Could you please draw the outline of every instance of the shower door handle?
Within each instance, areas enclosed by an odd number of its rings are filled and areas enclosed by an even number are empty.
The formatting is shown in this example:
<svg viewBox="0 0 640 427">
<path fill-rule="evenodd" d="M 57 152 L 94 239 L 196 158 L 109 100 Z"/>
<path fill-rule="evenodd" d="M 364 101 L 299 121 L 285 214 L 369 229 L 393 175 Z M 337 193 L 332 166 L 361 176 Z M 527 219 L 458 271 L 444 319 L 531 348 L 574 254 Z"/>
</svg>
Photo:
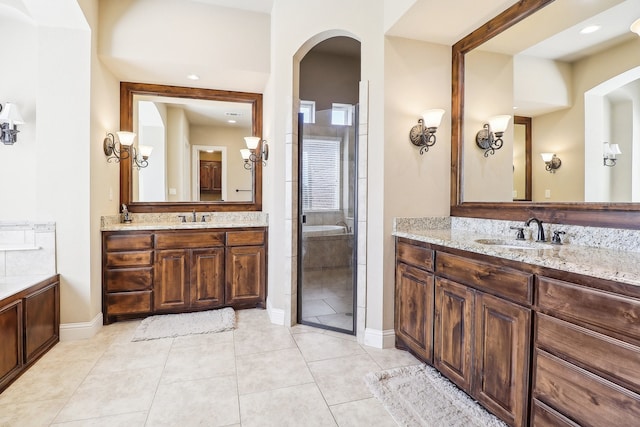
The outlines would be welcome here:
<svg viewBox="0 0 640 427">
<path fill-rule="evenodd" d="M 306 224 L 306 215 L 302 214 L 304 215 L 301 215 L 301 222 L 302 224 Z"/>
</svg>

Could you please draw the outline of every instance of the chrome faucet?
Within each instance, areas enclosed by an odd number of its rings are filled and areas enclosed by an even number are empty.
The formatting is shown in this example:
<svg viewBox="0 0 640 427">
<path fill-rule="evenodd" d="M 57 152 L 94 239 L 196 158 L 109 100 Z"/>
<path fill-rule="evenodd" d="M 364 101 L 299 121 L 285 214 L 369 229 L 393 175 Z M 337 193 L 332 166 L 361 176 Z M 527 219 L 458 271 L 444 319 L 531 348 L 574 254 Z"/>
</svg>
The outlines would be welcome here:
<svg viewBox="0 0 640 427">
<path fill-rule="evenodd" d="M 531 217 L 533 218 L 529 218 L 525 223 L 525 226 L 529 226 L 531 222 L 535 222 L 537 224 L 538 228 L 537 239 L 536 241 L 541 242 L 545 242 L 546 238 L 544 232 L 543 225 L 542 227 L 543 222 L 537 218 L 535 217 Z"/>
<path fill-rule="evenodd" d="M 196 222 L 197 221 L 195 209 L 193 210 L 192 211 L 192 222 Z"/>
</svg>

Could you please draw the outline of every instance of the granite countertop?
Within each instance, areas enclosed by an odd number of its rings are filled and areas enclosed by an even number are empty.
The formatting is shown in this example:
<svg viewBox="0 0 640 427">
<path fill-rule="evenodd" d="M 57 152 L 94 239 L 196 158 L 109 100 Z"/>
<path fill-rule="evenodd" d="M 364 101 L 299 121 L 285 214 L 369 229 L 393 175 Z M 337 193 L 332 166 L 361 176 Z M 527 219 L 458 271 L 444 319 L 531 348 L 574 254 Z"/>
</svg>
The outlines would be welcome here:
<svg viewBox="0 0 640 427">
<path fill-rule="evenodd" d="M 465 230 L 453 229 L 417 229 L 392 232 L 394 236 L 406 238 L 429 243 L 512 260 L 530 264 L 571 272 L 633 285 L 640 286 L 640 252 L 590 247 L 570 244 L 561 245 L 541 244 L 532 241 L 520 242 L 511 237 L 481 234 Z M 530 245 L 536 249 L 508 247 L 484 244 L 475 241 L 482 239 L 500 239 L 516 245 L 521 244 Z"/>
<path fill-rule="evenodd" d="M 132 219 L 132 223 L 125 223 L 121 222 L 121 215 L 113 215 L 101 217 L 101 231 L 123 231 L 146 230 L 170 230 L 224 228 L 261 227 L 268 227 L 268 214 L 261 212 L 200 212 L 196 213 L 197 221 L 180 222 L 179 217 L 184 215 L 186 219 L 190 219 L 194 212 L 173 212 L 171 213 L 136 213 L 130 214 Z M 206 216 L 205 222 L 201 221 L 202 215 Z"/>
<path fill-rule="evenodd" d="M 44 274 L 42 275 L 9 276 L 0 276 L 0 300 L 2 300 L 18 293 L 49 278 L 54 274 Z"/>
</svg>

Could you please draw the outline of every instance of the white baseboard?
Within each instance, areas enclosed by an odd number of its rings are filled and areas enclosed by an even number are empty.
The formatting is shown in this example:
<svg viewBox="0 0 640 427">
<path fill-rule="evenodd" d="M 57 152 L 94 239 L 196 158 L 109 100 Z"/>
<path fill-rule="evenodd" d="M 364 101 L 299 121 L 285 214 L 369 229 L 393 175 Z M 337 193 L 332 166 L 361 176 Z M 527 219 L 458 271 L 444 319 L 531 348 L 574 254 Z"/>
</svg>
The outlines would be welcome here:
<svg viewBox="0 0 640 427">
<path fill-rule="evenodd" d="M 365 328 L 364 341 L 364 345 L 376 348 L 393 348 L 395 345 L 395 333 L 393 329 L 387 330 L 382 331 L 369 328 Z"/>
<path fill-rule="evenodd" d="M 268 313 L 271 323 L 279 325 L 284 325 L 285 323 L 285 315 L 284 310 L 280 309 L 276 309 L 272 307 L 271 301 L 268 297 L 267 299 L 267 309 Z"/>
<path fill-rule="evenodd" d="M 102 313 L 98 313 L 90 322 L 68 323 L 60 325 L 60 341 L 71 341 L 87 339 L 91 338 L 99 331 L 103 324 L 103 318 Z"/>
</svg>

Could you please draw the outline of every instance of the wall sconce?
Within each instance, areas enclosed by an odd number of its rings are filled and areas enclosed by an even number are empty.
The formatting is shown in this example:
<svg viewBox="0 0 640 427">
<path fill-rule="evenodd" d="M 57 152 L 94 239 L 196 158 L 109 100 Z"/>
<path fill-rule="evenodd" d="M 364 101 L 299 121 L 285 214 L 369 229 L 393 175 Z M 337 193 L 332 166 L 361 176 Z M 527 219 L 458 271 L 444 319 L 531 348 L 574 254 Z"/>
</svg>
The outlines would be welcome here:
<svg viewBox="0 0 640 427">
<path fill-rule="evenodd" d="M 557 157 L 555 153 L 541 153 L 542 158 L 545 163 L 545 170 L 551 173 L 555 173 L 556 170 L 560 167 L 562 163 L 560 159 Z"/>
<path fill-rule="evenodd" d="M 616 156 L 618 154 L 622 154 L 618 144 L 616 143 L 611 144 L 607 142 L 604 142 L 603 155 L 603 162 L 604 166 L 612 167 L 615 166 L 617 161 Z"/>
<path fill-rule="evenodd" d="M 495 150 L 500 149 L 503 145 L 502 137 L 508 126 L 511 116 L 509 115 L 499 115 L 489 119 L 489 123 L 485 123 L 480 131 L 477 132 L 476 141 L 478 147 L 485 150 L 484 157 L 495 154 Z"/>
<path fill-rule="evenodd" d="M 266 166 L 266 159 L 267 161 L 269 152 L 268 145 L 266 140 L 262 140 L 258 137 L 244 137 L 247 148 L 240 150 L 244 163 L 244 168 L 248 170 L 252 169 L 253 163 L 262 162 L 263 166 Z M 258 145 L 261 145 L 259 152 L 258 150 Z"/>
<path fill-rule="evenodd" d="M 116 132 L 118 140 L 117 142 L 113 133 L 107 133 L 107 135 L 103 142 L 103 148 L 104 152 L 107 157 L 108 162 L 114 161 L 117 163 L 130 157 L 133 152 L 132 160 L 135 167 L 139 169 L 144 168 L 148 166 L 148 159 L 154 147 L 144 145 L 140 145 L 139 154 L 133 144 L 136 134 L 132 132 L 118 131 L 120 132 Z"/>
<path fill-rule="evenodd" d="M 640 19 L 635 20 L 630 27 L 630 30 L 640 36 Z"/>
<path fill-rule="evenodd" d="M 17 134 L 19 131 L 16 125 L 25 124 L 17 108 L 14 104 L 7 102 L 3 109 L 0 104 L 0 138 L 5 145 L 13 145 L 17 140 Z"/>
<path fill-rule="evenodd" d="M 445 112 L 443 109 L 430 109 L 432 110 L 427 110 L 422 113 L 422 118 L 418 119 L 418 125 L 413 126 L 410 131 L 410 135 L 409 135 L 411 143 L 420 148 L 420 153 L 421 155 L 428 151 L 430 147 L 436 143 L 436 138 L 435 134 Z"/>
</svg>

